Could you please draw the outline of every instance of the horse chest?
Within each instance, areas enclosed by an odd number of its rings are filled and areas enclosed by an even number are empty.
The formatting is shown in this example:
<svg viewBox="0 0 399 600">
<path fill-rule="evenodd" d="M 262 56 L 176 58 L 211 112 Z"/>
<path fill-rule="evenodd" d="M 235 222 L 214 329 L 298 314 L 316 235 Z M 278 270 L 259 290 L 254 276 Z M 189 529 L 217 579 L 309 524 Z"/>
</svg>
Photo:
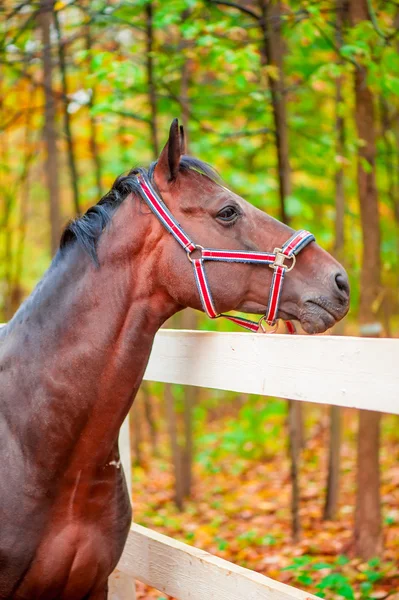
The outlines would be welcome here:
<svg viewBox="0 0 399 600">
<path fill-rule="evenodd" d="M 12 596 L 2 596 L 0 586 L 0 598 L 52 600 L 80 600 L 104 586 L 108 577 L 115 567 L 121 555 L 131 521 L 131 510 L 122 474 L 116 467 L 107 470 L 92 481 L 79 472 L 74 483 L 69 481 L 60 490 L 56 500 L 51 509 L 45 528 L 42 532 L 28 569 L 23 575 Z"/>
</svg>

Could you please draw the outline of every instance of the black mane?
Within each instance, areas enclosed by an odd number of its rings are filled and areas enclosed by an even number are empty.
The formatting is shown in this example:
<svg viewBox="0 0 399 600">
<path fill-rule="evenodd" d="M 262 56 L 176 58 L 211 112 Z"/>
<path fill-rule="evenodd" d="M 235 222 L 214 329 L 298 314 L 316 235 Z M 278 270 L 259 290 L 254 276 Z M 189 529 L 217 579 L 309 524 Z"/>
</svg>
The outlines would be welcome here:
<svg viewBox="0 0 399 600">
<path fill-rule="evenodd" d="M 148 169 L 140 168 L 133 169 L 126 175 L 119 176 L 115 181 L 110 191 L 95 205 L 89 208 L 84 215 L 70 222 L 63 232 L 60 243 L 60 249 L 64 250 L 75 240 L 89 255 L 95 264 L 99 266 L 96 247 L 99 237 L 111 220 L 114 213 L 127 196 L 133 193 L 140 194 L 140 187 L 136 176 L 141 173 L 146 175 L 151 181 L 157 162 L 153 162 Z M 182 156 L 180 163 L 180 171 L 185 172 L 189 170 L 197 172 L 216 182 L 221 182 L 217 172 L 208 164 L 198 159 L 188 156 Z"/>
</svg>

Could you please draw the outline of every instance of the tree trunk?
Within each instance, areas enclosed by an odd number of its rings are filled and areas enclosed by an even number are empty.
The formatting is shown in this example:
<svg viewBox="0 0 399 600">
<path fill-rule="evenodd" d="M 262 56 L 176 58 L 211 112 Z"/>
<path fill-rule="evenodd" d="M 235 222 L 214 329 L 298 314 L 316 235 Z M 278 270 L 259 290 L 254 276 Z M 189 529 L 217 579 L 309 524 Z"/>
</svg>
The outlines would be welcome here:
<svg viewBox="0 0 399 600">
<path fill-rule="evenodd" d="M 192 386 L 186 386 L 185 390 L 184 407 L 184 423 L 185 443 L 182 455 L 182 477 L 183 497 L 190 497 L 192 485 L 192 472 L 193 450 L 193 430 L 192 426 L 193 414 L 193 408 L 197 397 L 196 388 Z"/>
<path fill-rule="evenodd" d="M 325 503 L 323 517 L 324 520 L 334 520 L 337 516 L 339 493 L 340 469 L 341 426 L 341 409 L 337 406 L 330 406 L 330 428 L 329 451 L 328 467 L 327 486 Z"/>
<path fill-rule="evenodd" d="M 381 130 L 382 138 L 384 143 L 387 184 L 387 192 L 389 203 L 391 207 L 396 224 L 399 224 L 399 195 L 398 193 L 399 187 L 396 180 L 399 175 L 399 173 L 395 173 L 395 165 L 394 161 L 395 157 L 395 151 L 394 144 L 390 138 L 390 125 L 391 117 L 389 113 L 389 106 L 387 100 L 381 95 L 380 100 Z"/>
<path fill-rule="evenodd" d="M 287 403 L 289 408 L 288 419 L 289 449 L 291 461 L 291 475 L 292 491 L 291 502 L 292 524 L 292 538 L 295 543 L 299 541 L 301 536 L 301 528 L 299 514 L 300 499 L 299 478 L 299 461 L 301 445 L 301 432 L 299 427 L 300 417 L 297 410 L 300 409 L 300 401 L 295 402 L 291 401 Z"/>
<path fill-rule="evenodd" d="M 279 217 L 282 222 L 289 224 L 289 218 L 286 208 L 286 200 L 291 192 L 291 173 L 289 159 L 288 130 L 287 125 L 283 62 L 284 48 L 281 33 L 281 0 L 259 0 L 259 5 L 261 12 L 259 23 L 261 29 L 263 44 L 261 54 L 262 65 L 268 67 L 267 76 L 268 85 L 271 94 L 275 144 L 277 159 L 277 172 L 279 192 L 280 213 Z M 304 445 L 303 418 L 303 407 L 299 402 L 289 401 L 289 436 L 294 435 L 295 439 L 290 439 L 291 476 L 292 480 L 292 534 L 295 541 L 299 540 L 300 534 L 299 511 L 299 484 L 298 480 L 300 452 Z M 269 68 L 275 68 L 275 73 L 271 72 Z"/>
<path fill-rule="evenodd" d="M 12 251 L 13 243 L 13 237 L 12 216 L 15 209 L 16 197 L 17 195 L 10 183 L 10 174 L 11 170 L 10 161 L 10 147 L 9 132 L 6 130 L 2 132 L 0 148 L 0 164 L 2 167 L 0 170 L 0 195 L 1 199 L 0 212 L 0 230 L 3 249 L 0 264 L 1 269 L 0 276 L 0 282 L 2 283 L 3 291 L 1 295 L 3 299 L 3 310 L 2 321 L 7 321 L 13 316 L 12 301 L 13 255 Z M 5 94 L 3 73 L 0 72 L 0 114 L 3 120 L 5 112 L 4 102 Z"/>
<path fill-rule="evenodd" d="M 54 0 L 41 0 L 40 5 L 40 10 L 38 18 L 41 30 L 43 49 L 42 59 L 43 63 L 45 103 L 44 116 L 44 125 L 43 129 L 46 148 L 46 162 L 45 167 L 50 204 L 51 249 L 51 253 L 54 255 L 58 248 L 61 229 L 58 170 L 57 147 L 56 120 L 56 108 L 52 85 L 52 66 L 50 28 L 54 6 Z"/>
<path fill-rule="evenodd" d="M 357 490 L 355 520 L 355 553 L 364 560 L 368 560 L 382 553 L 383 548 L 382 525 L 380 493 L 380 473 L 379 458 L 380 436 L 380 425 L 381 413 L 372 411 L 359 411 L 359 423 L 357 453 Z"/>
<path fill-rule="evenodd" d="M 1 197 L 2 197 L 1 214 L 1 223 L 0 230 L 2 233 L 4 248 L 2 259 L 0 262 L 2 272 L 0 277 L 4 282 L 5 289 L 3 311 L 4 313 L 3 320 L 8 321 L 12 315 L 10 309 L 11 286 L 12 272 L 12 241 L 11 218 L 14 196 L 10 188 L 9 173 L 9 138 L 8 133 L 6 130 L 2 136 L 2 142 L 0 145 L 0 159 L 4 169 L 0 169 Z M 2 105 L 3 94 L 0 94 L 0 100 L 1 114 L 4 110 Z M 0 89 L 1 93 L 4 90 Z"/>
<path fill-rule="evenodd" d="M 24 144 L 25 154 L 23 168 L 18 183 L 20 201 L 18 215 L 18 232 L 17 241 L 15 247 L 15 255 L 11 285 L 9 292 L 9 297 L 8 316 L 6 313 L 6 321 L 16 312 L 22 301 L 23 297 L 22 275 L 25 244 L 28 215 L 28 207 L 30 192 L 30 173 L 31 165 L 36 153 L 32 143 L 32 121 L 33 113 L 28 110 L 26 114 L 25 137 Z M 34 90 L 32 86 L 31 91 L 32 96 L 34 97 Z"/>
<path fill-rule="evenodd" d="M 396 107 L 394 107 L 395 114 L 391 114 L 390 107 L 386 99 L 380 95 L 380 106 L 381 132 L 385 153 L 385 168 L 387 180 L 387 194 L 389 203 L 392 211 L 396 226 L 396 252 L 399 257 L 399 171 L 396 172 L 395 165 L 396 154 L 395 153 L 395 142 L 389 137 L 392 132 L 392 121 L 398 120 L 396 117 Z M 387 337 L 392 337 L 391 324 L 391 318 L 393 310 L 393 304 L 390 290 L 385 289 L 383 295 L 381 320 L 383 321 L 384 335 Z M 399 271 L 397 274 L 397 283 L 399 280 Z"/>
<path fill-rule="evenodd" d="M 89 112 L 90 134 L 89 141 L 91 154 L 94 166 L 95 178 L 98 197 L 101 198 L 102 194 L 102 167 L 98 143 L 98 129 L 97 118 L 92 114 L 92 110 L 95 105 L 96 97 L 96 86 L 93 82 L 92 89 L 92 93 L 88 104 Z M 86 48 L 88 55 L 88 68 L 90 74 L 91 72 L 92 46 L 92 38 L 91 34 L 90 23 L 87 23 L 85 30 L 85 38 Z"/>
<path fill-rule="evenodd" d="M 159 152 L 159 148 L 157 130 L 157 112 L 156 91 L 154 77 L 154 69 L 153 60 L 154 44 L 153 21 L 153 5 L 151 0 L 146 5 L 146 50 L 147 72 L 147 80 L 150 110 L 150 118 L 149 122 L 154 158 L 158 158 Z"/>
<path fill-rule="evenodd" d="M 271 93 L 274 128 L 275 144 L 277 155 L 277 168 L 279 187 L 280 209 L 280 220 L 285 223 L 290 223 L 286 208 L 286 200 L 291 192 L 291 176 L 289 158 L 288 133 L 286 114 L 286 102 L 284 86 L 283 56 L 284 52 L 281 34 L 281 5 L 280 0 L 260 0 L 261 17 L 260 22 L 263 38 L 263 50 L 261 54 L 263 66 L 276 68 L 275 74 L 267 73 L 268 85 Z"/>
<path fill-rule="evenodd" d="M 182 454 L 182 477 L 183 493 L 184 497 L 190 497 L 192 486 L 193 439 L 193 429 L 192 425 L 193 417 L 193 410 L 198 398 L 198 389 L 194 386 L 185 386 L 184 407 L 184 446 Z M 183 62 L 181 77 L 181 88 L 180 92 L 182 111 L 182 120 L 185 132 L 186 153 L 189 153 L 188 125 L 190 114 L 189 91 L 191 67 L 192 66 L 191 59 L 188 59 Z M 196 329 L 198 322 L 198 313 L 191 309 L 185 309 L 181 315 L 181 324 L 183 329 Z M 188 15 L 186 10 L 182 17 L 184 21 Z"/>
<path fill-rule="evenodd" d="M 124 116 L 120 116 L 119 121 L 117 132 L 117 137 L 119 144 L 118 143 L 119 155 L 119 159 L 122 164 L 127 164 L 129 155 L 129 146 L 126 140 L 127 136 L 126 135 L 128 131 L 126 125 Z"/>
<path fill-rule="evenodd" d="M 182 68 L 181 83 L 181 93 L 180 93 L 182 113 L 182 123 L 185 131 L 186 153 L 189 154 L 189 128 L 188 126 L 190 114 L 190 105 L 188 91 L 189 91 L 190 75 L 192 67 L 192 59 L 186 59 L 183 64 Z"/>
<path fill-rule="evenodd" d="M 171 443 L 173 465 L 175 474 L 175 501 L 177 508 L 181 511 L 183 508 L 183 501 L 184 495 L 183 491 L 182 470 L 182 461 L 181 450 L 178 441 L 178 431 L 174 399 L 172 384 L 164 384 L 164 394 L 167 416 L 168 429 Z"/>
<path fill-rule="evenodd" d="M 336 111 L 335 118 L 336 140 L 336 148 L 337 164 L 335 174 L 335 208 L 336 212 L 335 219 L 335 236 L 334 253 L 336 257 L 340 262 L 344 262 L 344 246 L 345 242 L 344 229 L 345 203 L 344 177 L 343 158 L 345 154 L 345 125 L 341 110 L 343 102 L 342 83 L 343 85 L 342 75 L 336 81 L 335 107 Z M 345 0 L 337 0 L 336 35 L 336 39 L 337 47 L 340 48 L 343 43 L 343 25 L 345 16 L 344 12 Z M 342 59 L 340 63 L 342 66 Z"/>
<path fill-rule="evenodd" d="M 396 116 L 394 126 L 394 133 L 396 145 L 396 169 L 394 165 L 394 171 L 396 171 L 396 189 L 397 193 L 395 205 L 398 209 L 396 217 L 398 225 L 399 225 L 399 172 L 399 119 L 397 114 Z M 395 29 L 399 31 L 399 6 L 398 6 L 395 18 L 394 25 Z M 399 53 L 399 39 L 396 44 L 396 49 L 398 55 Z M 398 237 L 398 244 L 399 242 L 399 235 Z"/>
<path fill-rule="evenodd" d="M 133 404 L 130 413 L 130 426 L 133 430 L 133 434 L 134 460 L 134 464 L 137 466 L 142 466 L 142 461 L 141 448 L 142 438 L 141 407 L 141 400 L 143 395 L 140 391 L 139 396 Z"/>
<path fill-rule="evenodd" d="M 363 144 L 359 146 L 357 176 L 362 230 L 363 248 L 360 287 L 360 310 L 359 314 L 362 334 L 366 336 L 379 335 L 381 326 L 377 318 L 376 305 L 380 291 L 380 237 L 375 158 L 376 154 L 374 109 L 372 93 L 367 84 L 365 68 L 358 67 L 355 71 L 354 79 L 355 93 L 355 118 L 358 136 Z M 355 550 L 357 555 L 366 560 L 381 553 L 383 545 L 382 535 L 380 489 L 379 452 L 379 438 L 380 414 L 372 411 L 360 411 L 359 416 L 358 446 L 357 453 L 357 489 L 354 536 Z M 367 0 L 350 0 L 349 7 L 351 21 L 353 26 L 368 18 Z"/>
<path fill-rule="evenodd" d="M 291 194 L 291 174 L 289 158 L 288 130 L 286 116 L 286 102 L 284 84 L 284 72 L 283 67 L 284 47 L 281 32 L 282 13 L 280 0 L 256 0 L 260 10 L 260 15 L 245 6 L 234 3 L 230 4 L 242 13 L 251 17 L 259 27 L 262 36 L 261 55 L 261 65 L 270 69 L 265 72 L 272 99 L 272 114 L 274 125 L 274 133 L 277 158 L 277 169 L 279 188 L 280 210 L 280 220 L 289 225 L 289 217 L 286 210 L 286 198 Z M 213 4 L 218 4 L 218 0 L 214 0 Z M 274 67 L 274 73 L 270 70 Z"/>
<path fill-rule="evenodd" d="M 335 236 L 334 253 L 339 262 L 344 263 L 344 245 L 345 241 L 344 230 L 345 200 L 343 159 L 345 152 L 345 132 L 344 121 L 341 111 L 341 106 L 343 101 L 342 86 L 342 76 L 336 79 L 336 115 L 335 119 L 336 125 L 336 148 L 337 164 L 335 174 Z M 323 517 L 326 520 L 333 520 L 337 516 L 339 493 L 340 469 L 341 425 L 341 408 L 336 406 L 330 406 L 330 426 L 328 472 L 327 478 L 326 495 Z M 336 0 L 336 44 L 339 49 L 343 43 L 343 29 L 345 18 L 345 0 Z M 344 335 L 344 326 L 342 321 L 333 329 L 336 335 Z"/>
<path fill-rule="evenodd" d="M 12 280 L 12 222 L 11 218 L 14 201 L 14 193 L 10 190 L 4 189 L 3 194 L 5 202 L 3 221 L 4 243 L 4 253 L 3 258 L 4 272 L 3 276 L 5 285 L 4 312 L 5 321 L 8 321 L 12 316 Z"/>
<path fill-rule="evenodd" d="M 193 410 L 198 398 L 198 388 L 194 386 L 185 386 L 184 407 L 184 426 L 185 442 L 182 454 L 182 484 L 184 497 L 188 497 L 191 495 L 192 481 L 193 444 Z M 197 315 L 195 311 L 187 308 L 182 314 L 182 327 L 185 329 L 196 329 L 198 321 Z"/>
<path fill-rule="evenodd" d="M 144 402 L 144 406 L 145 416 L 148 424 L 150 435 L 151 445 L 154 456 L 158 456 L 158 449 L 157 430 L 154 419 L 153 414 L 153 410 L 151 402 L 151 396 L 149 392 L 148 382 L 142 382 L 141 388 L 143 396 Z"/>
<path fill-rule="evenodd" d="M 53 11 L 55 27 L 57 34 L 59 64 L 61 75 L 63 98 L 63 111 L 64 129 L 67 145 L 67 152 L 71 183 L 73 194 L 73 199 L 75 214 L 81 215 L 78 182 L 78 174 L 76 164 L 72 132 L 70 115 L 68 111 L 68 94 L 67 71 L 64 47 L 62 39 L 61 29 L 57 11 Z"/>
</svg>

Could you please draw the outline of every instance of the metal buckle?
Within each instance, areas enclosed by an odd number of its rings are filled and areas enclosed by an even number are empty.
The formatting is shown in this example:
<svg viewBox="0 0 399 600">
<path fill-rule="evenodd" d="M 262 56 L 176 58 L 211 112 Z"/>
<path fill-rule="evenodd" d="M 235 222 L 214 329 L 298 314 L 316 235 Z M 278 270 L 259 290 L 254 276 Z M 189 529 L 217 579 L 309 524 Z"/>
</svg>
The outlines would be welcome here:
<svg viewBox="0 0 399 600">
<path fill-rule="evenodd" d="M 196 244 L 194 249 L 188 252 L 187 253 L 187 257 L 188 259 L 192 264 L 193 260 L 191 257 L 191 254 L 197 250 L 200 250 L 201 252 L 201 257 L 199 258 L 202 258 L 202 252 L 204 249 L 204 247 L 200 245 Z"/>
<path fill-rule="evenodd" d="M 266 319 L 266 315 L 263 315 L 259 321 L 258 324 L 258 333 L 261 332 L 264 334 L 272 334 L 276 332 L 278 328 L 278 324 L 276 321 L 272 326 Z M 267 329 L 265 328 L 265 324 L 266 322 L 269 327 L 273 327 L 271 329 Z"/>
<path fill-rule="evenodd" d="M 296 263 L 296 256 L 293 254 L 289 256 L 284 254 L 281 248 L 275 248 L 273 252 L 276 255 L 273 263 L 268 266 L 271 268 L 275 268 L 280 266 L 284 268 L 286 272 L 291 271 L 294 267 Z M 289 266 L 284 263 L 286 259 L 292 260 L 292 264 Z"/>
</svg>

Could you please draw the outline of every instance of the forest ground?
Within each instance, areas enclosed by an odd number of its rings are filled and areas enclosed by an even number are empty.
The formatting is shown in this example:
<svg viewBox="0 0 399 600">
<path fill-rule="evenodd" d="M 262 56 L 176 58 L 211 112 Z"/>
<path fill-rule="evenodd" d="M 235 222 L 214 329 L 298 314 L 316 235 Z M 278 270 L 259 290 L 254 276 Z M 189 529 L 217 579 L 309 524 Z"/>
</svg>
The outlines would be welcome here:
<svg viewBox="0 0 399 600">
<path fill-rule="evenodd" d="M 153 457 L 148 441 L 142 442 L 142 465 L 133 467 L 133 495 L 134 517 L 136 522 L 278 580 L 312 592 L 331 600 L 344 598 L 366 600 L 387 598 L 399 600 L 399 430 L 397 417 L 385 415 L 382 421 L 381 465 L 382 469 L 381 491 L 383 507 L 385 551 L 382 557 L 363 563 L 351 555 L 355 496 L 356 432 L 357 424 L 356 411 L 347 409 L 343 412 L 344 431 L 342 447 L 341 480 L 339 513 L 336 521 L 323 522 L 322 518 L 327 465 L 328 425 L 327 410 L 308 404 L 306 410 L 306 446 L 302 453 L 300 478 L 302 539 L 297 545 L 292 542 L 290 531 L 290 498 L 291 490 L 286 443 L 284 401 L 270 400 L 276 410 L 269 411 L 270 431 L 265 431 L 265 449 L 260 456 L 250 441 L 243 439 L 238 442 L 240 453 L 234 454 L 234 431 L 242 431 L 243 409 L 234 411 L 232 405 L 210 412 L 196 439 L 196 450 L 193 468 L 194 481 L 191 499 L 186 502 L 184 512 L 179 513 L 173 502 L 173 472 L 170 459 L 169 441 L 166 434 L 160 431 L 158 457 Z M 164 599 L 165 595 L 138 583 L 138 599 Z M 262 410 L 265 399 L 258 398 L 251 408 Z"/>
</svg>

